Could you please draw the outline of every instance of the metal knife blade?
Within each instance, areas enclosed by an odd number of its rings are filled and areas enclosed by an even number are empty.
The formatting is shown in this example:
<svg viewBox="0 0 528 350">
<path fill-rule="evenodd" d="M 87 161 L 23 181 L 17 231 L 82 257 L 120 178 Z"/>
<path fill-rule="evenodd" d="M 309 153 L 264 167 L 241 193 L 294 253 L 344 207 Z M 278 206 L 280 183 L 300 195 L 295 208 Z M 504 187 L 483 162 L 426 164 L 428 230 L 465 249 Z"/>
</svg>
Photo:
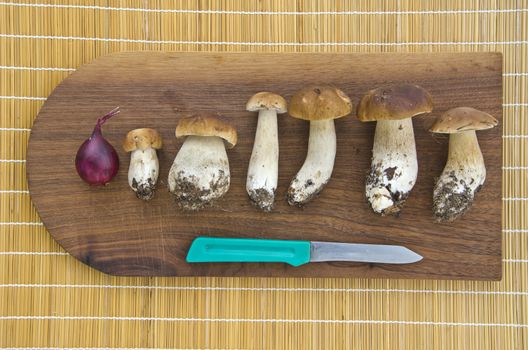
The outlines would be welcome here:
<svg viewBox="0 0 528 350">
<path fill-rule="evenodd" d="M 398 264 L 406 264 L 418 262 L 424 258 L 422 256 L 403 246 L 391 245 L 364 244 L 346 243 L 321 242 L 310 242 L 310 262 L 341 261 L 347 261 L 373 263 Z"/>
</svg>

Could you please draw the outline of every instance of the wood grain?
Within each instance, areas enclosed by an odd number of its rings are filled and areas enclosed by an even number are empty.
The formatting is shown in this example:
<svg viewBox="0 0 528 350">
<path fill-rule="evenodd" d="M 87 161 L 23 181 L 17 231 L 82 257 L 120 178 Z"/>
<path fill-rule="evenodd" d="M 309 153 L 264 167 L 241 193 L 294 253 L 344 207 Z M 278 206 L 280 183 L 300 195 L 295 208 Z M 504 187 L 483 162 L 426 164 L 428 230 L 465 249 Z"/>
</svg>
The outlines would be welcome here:
<svg viewBox="0 0 528 350">
<path fill-rule="evenodd" d="M 277 92 L 289 99 L 296 90 L 310 83 L 334 84 L 346 92 L 356 105 L 365 91 L 382 85 L 400 82 L 415 82 L 430 91 L 435 101 L 434 116 L 454 106 L 473 106 L 494 115 L 502 123 L 502 56 L 497 53 L 374 54 L 288 54 L 174 53 L 135 52 L 106 56 L 80 68 L 56 88 L 41 110 L 32 129 L 29 145 L 27 168 L 31 197 L 49 233 L 71 254 L 90 266 L 109 274 L 136 276 L 245 276 L 366 277 L 497 280 L 501 278 L 501 202 L 502 126 L 478 134 L 488 171 L 486 183 L 469 212 L 462 219 L 450 224 L 437 224 L 432 221 L 431 207 L 434 178 L 440 174 L 447 156 L 447 138 L 430 135 L 426 130 L 432 117 L 416 118 L 414 122 L 420 170 L 417 183 L 400 217 L 379 217 L 371 213 L 364 197 L 364 178 L 369 167 L 374 123 L 359 123 L 354 115 L 336 121 L 338 148 L 333 177 L 321 195 L 303 209 L 289 207 L 285 200 L 285 192 L 291 179 L 302 164 L 306 153 L 308 123 L 284 115 L 279 118 L 280 150 L 280 169 L 276 209 L 270 214 L 258 212 L 250 203 L 245 190 L 245 180 L 257 120 L 255 114 L 244 111 L 245 102 L 255 92 L 266 90 Z M 294 268 L 281 264 L 187 264 L 184 259 L 190 243 L 196 235 L 317 240 L 405 245 L 424 256 L 421 263 L 400 266 L 347 263 L 316 263 Z M 229 118 L 239 129 L 239 145 L 228 151 L 232 179 L 231 190 L 217 206 L 197 213 L 183 213 L 178 209 L 166 187 L 167 174 L 181 143 L 173 137 L 178 119 L 195 110 L 218 112 Z M 160 152 L 160 181 L 155 198 L 150 203 L 137 200 L 127 184 L 128 155 L 119 147 L 128 130 L 139 127 L 157 128 L 164 138 L 164 147 Z M 97 117 L 119 105 L 122 113 L 104 126 L 105 137 L 118 149 L 122 167 L 109 187 L 88 187 L 75 173 L 74 158 L 79 145 L 89 136 Z"/>
</svg>

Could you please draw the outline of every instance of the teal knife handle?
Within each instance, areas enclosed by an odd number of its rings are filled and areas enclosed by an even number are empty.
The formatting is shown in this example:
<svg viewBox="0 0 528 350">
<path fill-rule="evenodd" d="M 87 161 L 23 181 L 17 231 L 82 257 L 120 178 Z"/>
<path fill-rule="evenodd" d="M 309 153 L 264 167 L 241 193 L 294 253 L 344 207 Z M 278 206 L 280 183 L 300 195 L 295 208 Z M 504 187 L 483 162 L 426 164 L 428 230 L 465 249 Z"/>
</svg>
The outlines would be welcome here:
<svg viewBox="0 0 528 350">
<path fill-rule="evenodd" d="M 310 241 L 278 240 L 230 238 L 198 237 L 192 243 L 187 256 L 186 261 L 190 263 L 203 262 L 280 262 L 289 264 L 293 266 L 297 266 L 308 263 L 310 259 Z"/>
</svg>

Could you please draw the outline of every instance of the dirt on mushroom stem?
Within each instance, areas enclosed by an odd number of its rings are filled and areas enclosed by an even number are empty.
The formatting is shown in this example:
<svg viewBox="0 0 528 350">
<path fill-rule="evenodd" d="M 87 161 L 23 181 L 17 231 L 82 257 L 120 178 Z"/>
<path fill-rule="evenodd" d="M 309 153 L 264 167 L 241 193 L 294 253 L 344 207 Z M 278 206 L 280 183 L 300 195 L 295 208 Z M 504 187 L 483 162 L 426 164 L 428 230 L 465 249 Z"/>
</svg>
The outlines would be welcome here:
<svg viewBox="0 0 528 350">
<path fill-rule="evenodd" d="M 436 185 L 434 190 L 433 203 L 433 212 L 436 222 L 452 222 L 465 213 L 471 205 L 474 199 L 474 195 L 480 190 L 481 186 L 477 187 L 476 191 L 472 191 L 471 187 L 462 179 L 457 177 L 454 171 L 451 171 L 448 175 L 436 180 Z"/>
<path fill-rule="evenodd" d="M 249 191 L 249 197 L 253 205 L 263 210 L 263 211 L 270 212 L 273 208 L 274 200 L 275 196 L 274 192 L 271 192 L 263 188 L 259 188 L 261 189 L 257 189 Z"/>
<path fill-rule="evenodd" d="M 380 188 L 385 188 L 389 195 L 385 197 L 394 203 L 389 207 L 382 210 L 379 214 L 383 216 L 390 215 L 400 216 L 399 215 L 404 204 L 410 195 L 410 191 L 406 192 L 392 191 L 390 182 L 386 185 L 382 178 L 386 177 L 389 182 L 395 178 L 400 176 L 402 174 L 397 173 L 398 167 L 386 167 L 385 169 L 381 163 L 376 163 L 371 169 L 366 178 L 366 182 L 367 194 L 369 189 Z M 370 204 L 370 197 L 366 197 L 368 203 Z"/>
<path fill-rule="evenodd" d="M 308 203 L 319 195 L 329 181 L 323 182 L 325 183 L 320 183 L 318 189 L 311 189 L 311 187 L 316 186 L 316 182 L 311 179 L 306 180 L 302 186 L 298 186 L 296 184 L 300 181 L 296 178 L 291 183 L 296 185 L 295 187 L 290 186 L 287 193 L 287 201 L 289 205 L 299 207 L 297 208 L 302 208 Z M 297 191 L 294 189 L 303 187 L 306 190 L 310 190 L 311 194 L 307 196 L 301 201 L 296 201 L 295 199 L 297 196 Z"/>
<path fill-rule="evenodd" d="M 149 200 L 153 198 L 154 196 L 156 186 L 155 185 L 155 184 L 150 177 L 149 179 L 148 177 L 146 185 L 145 183 L 138 184 L 138 183 L 135 178 L 132 181 L 132 187 L 135 191 L 137 199 L 138 198 L 144 200 Z"/>
<path fill-rule="evenodd" d="M 212 205 L 214 201 L 222 196 L 228 191 L 230 184 L 230 179 L 223 170 L 219 170 L 217 175 L 209 183 L 209 187 L 205 188 L 199 185 L 199 181 L 194 175 L 186 176 L 185 172 L 183 171 L 178 172 L 173 193 L 176 198 L 177 203 L 183 210 L 194 211 L 199 210 Z"/>
</svg>

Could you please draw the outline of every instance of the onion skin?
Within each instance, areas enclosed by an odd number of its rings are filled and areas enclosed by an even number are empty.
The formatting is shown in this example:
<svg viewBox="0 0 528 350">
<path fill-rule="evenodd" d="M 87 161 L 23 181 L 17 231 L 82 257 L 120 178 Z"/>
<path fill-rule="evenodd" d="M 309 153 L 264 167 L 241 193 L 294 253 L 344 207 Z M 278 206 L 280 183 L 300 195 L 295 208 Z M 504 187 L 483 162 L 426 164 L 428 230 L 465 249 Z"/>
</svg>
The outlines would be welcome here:
<svg viewBox="0 0 528 350">
<path fill-rule="evenodd" d="M 91 135 L 80 147 L 77 153 L 75 161 L 76 169 L 80 177 L 88 184 L 96 186 L 108 184 L 115 176 L 119 169 L 119 159 L 116 151 L 112 145 L 103 137 L 101 130 L 101 126 L 111 117 L 119 113 L 119 109 L 116 108 L 98 120 Z"/>
</svg>

